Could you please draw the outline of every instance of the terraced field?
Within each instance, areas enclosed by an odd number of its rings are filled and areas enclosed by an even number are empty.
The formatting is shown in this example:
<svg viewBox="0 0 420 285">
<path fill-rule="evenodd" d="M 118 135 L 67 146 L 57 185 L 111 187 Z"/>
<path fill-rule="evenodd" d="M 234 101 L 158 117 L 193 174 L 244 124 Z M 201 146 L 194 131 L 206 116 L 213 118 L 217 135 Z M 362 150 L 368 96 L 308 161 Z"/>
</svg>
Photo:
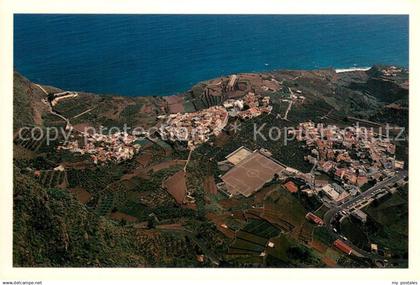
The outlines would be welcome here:
<svg viewBox="0 0 420 285">
<path fill-rule="evenodd" d="M 35 129 L 23 128 L 17 135 L 14 140 L 14 143 L 21 146 L 26 149 L 33 151 L 38 151 L 45 142 L 46 138 L 46 133 L 37 128 Z"/>
<path fill-rule="evenodd" d="M 264 203 L 263 218 L 267 219 L 271 223 L 277 225 L 287 232 L 291 232 L 297 239 L 300 234 L 303 226 L 309 226 L 304 224 L 309 224 L 305 217 L 306 211 L 297 198 L 296 198 L 291 194 L 282 189 L 278 191 L 273 191 L 265 198 Z"/>
<path fill-rule="evenodd" d="M 61 186 L 67 180 L 65 171 L 44 170 L 40 171 L 40 175 L 38 179 L 41 184 L 42 185 L 47 188 L 55 188 L 53 187 Z"/>
<path fill-rule="evenodd" d="M 280 232 L 279 230 L 267 222 L 263 220 L 251 219 L 243 228 L 235 233 L 235 239 L 229 247 L 228 254 L 231 255 L 244 255 L 259 256 L 266 248 L 267 243 L 270 238 L 277 236 Z"/>
</svg>

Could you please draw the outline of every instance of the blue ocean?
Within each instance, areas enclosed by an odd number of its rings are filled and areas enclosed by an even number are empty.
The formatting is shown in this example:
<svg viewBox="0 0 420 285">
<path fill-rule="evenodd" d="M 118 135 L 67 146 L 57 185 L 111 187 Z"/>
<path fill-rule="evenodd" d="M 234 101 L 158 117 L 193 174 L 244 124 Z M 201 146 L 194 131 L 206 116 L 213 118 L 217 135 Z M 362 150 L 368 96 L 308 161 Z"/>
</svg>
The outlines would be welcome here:
<svg viewBox="0 0 420 285">
<path fill-rule="evenodd" d="M 199 81 L 233 73 L 262 71 L 277 69 L 303 69 L 365 67 L 375 64 L 388 64 L 408 66 L 408 16 L 378 15 L 373 16 L 357 15 L 346 16 L 332 15 L 117 15 L 15 14 L 14 19 L 14 68 L 34 82 L 56 86 L 62 89 L 131 96 L 170 95 L 187 90 Z"/>
</svg>

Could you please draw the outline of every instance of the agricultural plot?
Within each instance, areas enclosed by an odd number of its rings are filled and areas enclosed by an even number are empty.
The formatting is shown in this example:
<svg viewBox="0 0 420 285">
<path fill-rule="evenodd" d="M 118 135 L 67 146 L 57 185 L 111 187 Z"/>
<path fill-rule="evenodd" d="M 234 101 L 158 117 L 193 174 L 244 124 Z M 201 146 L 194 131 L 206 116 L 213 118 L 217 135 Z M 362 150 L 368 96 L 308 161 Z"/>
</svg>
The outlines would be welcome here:
<svg viewBox="0 0 420 285">
<path fill-rule="evenodd" d="M 104 189 L 110 184 L 120 179 L 122 175 L 122 166 L 118 165 L 111 165 L 105 166 L 97 167 L 93 169 L 82 169 L 84 170 L 76 169 L 71 169 L 67 171 L 69 186 L 71 188 L 80 186 L 84 188 L 89 192 L 93 194 L 100 192 Z"/>
<path fill-rule="evenodd" d="M 15 161 L 24 161 L 26 162 L 31 161 L 37 157 L 37 153 L 31 151 L 26 149 L 21 146 L 17 144 L 14 144 L 13 147 L 13 154 Z"/>
<path fill-rule="evenodd" d="M 228 250 L 228 254 L 231 255 L 250 255 L 258 256 L 262 253 L 259 251 L 252 251 L 248 249 L 233 248 L 229 248 Z"/>
<path fill-rule="evenodd" d="M 268 239 L 257 235 L 246 232 L 241 230 L 236 233 L 236 238 L 243 240 L 246 240 L 259 245 L 264 246 L 267 244 L 268 240 Z"/>
<path fill-rule="evenodd" d="M 219 203 L 223 208 L 229 211 L 235 211 L 250 209 L 253 203 L 252 199 L 247 199 L 243 197 L 239 196 L 238 197 L 234 197 L 227 199 L 220 200 Z"/>
<path fill-rule="evenodd" d="M 60 118 L 55 115 L 48 112 L 49 113 L 44 113 L 42 114 L 42 118 L 44 126 L 49 127 L 65 127 L 65 123 L 66 124 L 64 120 Z"/>
<path fill-rule="evenodd" d="M 331 236 L 327 229 L 324 227 L 315 227 L 313 233 L 313 240 L 315 240 L 328 245 L 333 243 L 335 239 L 333 236 Z"/>
<path fill-rule="evenodd" d="M 195 243 L 185 235 L 151 231 L 146 234 L 138 233 L 136 240 L 143 252 L 144 256 L 146 256 L 149 263 L 153 266 L 160 266 L 164 267 L 166 266 L 175 267 L 198 266 L 198 262 L 194 262 L 196 259 L 196 251 L 190 249 L 195 247 Z"/>
<path fill-rule="evenodd" d="M 172 218 L 177 218 L 186 215 L 190 215 L 193 211 L 189 209 L 184 209 L 178 206 L 170 194 L 162 188 L 162 181 L 174 174 L 180 172 L 180 167 L 176 162 L 175 165 L 169 164 L 167 168 L 159 169 L 155 172 L 151 173 L 147 178 L 137 176 L 127 179 L 126 175 L 112 183 L 105 187 L 106 191 L 100 191 L 96 194 L 99 196 L 97 209 L 99 213 L 109 214 L 110 206 L 113 213 L 117 211 L 131 216 L 141 221 L 148 219 L 149 214 L 154 213 L 159 219 Z M 170 186 L 176 186 L 173 182 Z"/>
<path fill-rule="evenodd" d="M 269 194 L 264 201 L 264 211 L 262 217 L 266 219 L 271 223 L 275 224 L 279 226 L 286 231 L 291 231 L 297 238 L 303 225 L 308 222 L 305 217 L 306 211 L 297 199 L 291 194 L 285 191 L 274 191 Z"/>
<path fill-rule="evenodd" d="M 279 237 L 272 239 L 273 244 L 274 242 L 274 247 L 272 248 L 268 248 L 267 251 L 268 254 L 284 262 L 288 262 L 287 249 L 292 245 L 291 241 L 284 235 L 279 236 Z"/>
<path fill-rule="evenodd" d="M 135 222 L 137 221 L 137 218 L 121 212 L 115 211 L 117 212 L 113 212 L 110 214 L 110 218 L 118 221 Z"/>
<path fill-rule="evenodd" d="M 156 189 L 158 190 L 143 192 L 139 193 L 138 196 L 139 197 L 138 202 L 142 203 L 148 207 L 153 208 L 166 205 L 169 203 L 172 204 L 173 199 L 172 198 L 165 190 L 161 189 Z"/>
<path fill-rule="evenodd" d="M 228 254 L 233 255 L 246 255 L 257 256 L 261 254 L 266 248 L 267 243 L 269 239 L 276 236 L 280 234 L 280 230 L 275 227 L 266 221 L 258 219 L 249 219 L 246 225 L 235 233 L 235 239 L 229 247 Z"/>
<path fill-rule="evenodd" d="M 213 176 L 209 175 L 204 178 L 204 188 L 206 192 L 206 193 L 210 194 L 215 195 L 218 193 L 214 178 Z"/>
<path fill-rule="evenodd" d="M 115 191 L 115 188 L 113 192 L 114 194 L 114 206 L 116 207 L 120 207 L 126 203 L 128 197 L 128 193 L 126 189 L 123 187 L 118 187 L 118 190 Z"/>
<path fill-rule="evenodd" d="M 182 170 L 178 171 L 178 172 L 171 176 L 162 183 L 164 187 L 168 192 L 174 198 L 178 204 L 183 204 L 186 196 L 187 191 L 186 180 L 186 173 Z"/>
<path fill-rule="evenodd" d="M 324 254 L 320 256 L 322 262 L 325 263 L 326 266 L 331 267 L 336 267 L 337 265 L 338 260 L 343 256 L 343 254 L 332 248 L 328 248 Z"/>
<path fill-rule="evenodd" d="M 41 132 L 41 130 L 37 129 L 22 129 L 19 134 L 18 134 L 14 140 L 14 143 L 23 147 L 26 149 L 33 151 L 38 151 L 44 143 L 46 138 L 46 136 L 45 132 Z"/>
<path fill-rule="evenodd" d="M 260 253 L 261 252 L 265 249 L 265 245 L 261 245 L 245 240 L 238 238 L 236 238 L 232 245 L 231 244 L 230 249 L 239 249 L 251 251 Z"/>
<path fill-rule="evenodd" d="M 149 208 L 142 204 L 138 202 L 130 200 L 127 200 L 125 204 L 118 207 L 118 210 L 123 213 L 134 217 L 141 221 L 143 221 L 147 220 L 148 216 L 152 211 Z"/>
<path fill-rule="evenodd" d="M 72 188 L 68 190 L 77 198 L 77 200 L 83 204 L 85 204 L 90 200 L 92 195 L 84 189 L 80 187 L 76 187 L 78 188 Z"/>
<path fill-rule="evenodd" d="M 53 188 L 57 187 L 61 185 L 65 182 L 66 178 L 66 172 L 62 171 L 46 170 L 40 172 L 40 177 L 39 175 L 38 179 L 41 184 L 42 185 L 47 188 Z"/>
<path fill-rule="evenodd" d="M 262 256 L 253 255 L 239 256 L 232 255 L 229 257 L 230 256 L 226 256 L 226 260 L 230 261 L 234 261 L 236 264 L 240 264 L 242 266 L 250 266 L 254 267 L 255 266 L 259 266 L 264 264 L 264 257 Z"/>
<path fill-rule="evenodd" d="M 229 213 L 223 214 L 218 214 L 220 215 L 211 212 L 207 212 L 206 218 L 215 224 L 217 229 L 218 230 L 230 239 L 234 239 L 235 237 L 235 231 L 233 226 L 232 228 L 232 224 L 230 221 L 229 223 L 230 214 Z M 228 226 L 227 228 L 221 225 L 223 225 L 224 224 Z M 234 219 L 230 219 L 231 220 L 236 221 L 238 221 Z"/>
<path fill-rule="evenodd" d="M 338 259 L 344 255 L 340 252 L 338 252 L 334 247 L 328 246 L 324 243 L 317 240 L 312 240 L 308 245 L 309 248 L 313 249 L 313 253 L 328 267 L 336 267 Z"/>
<path fill-rule="evenodd" d="M 359 223 L 354 223 L 355 227 L 351 233 L 361 231 L 368 239 L 372 243 L 378 244 L 379 250 L 383 250 L 386 248 L 395 256 L 403 258 L 408 255 L 408 199 L 404 195 L 406 190 L 402 189 L 388 198 L 388 199 L 378 204 L 373 203 L 364 209 L 362 210 L 368 214 L 368 221 L 364 225 Z M 357 240 L 358 236 L 354 236 L 353 234 L 349 234 L 348 238 L 354 242 L 353 239 Z M 365 247 L 370 248 L 370 244 L 368 242 Z"/>
<path fill-rule="evenodd" d="M 60 101 L 60 103 L 53 108 L 65 116 L 69 118 L 71 118 L 91 108 L 96 105 L 100 104 L 97 99 L 90 95 L 86 94 L 79 93 L 79 97 L 77 99 L 73 99 Z"/>
<path fill-rule="evenodd" d="M 286 264 L 294 267 L 299 266 L 299 267 L 308 265 L 313 266 L 319 266 L 320 262 L 320 258 L 309 248 L 298 244 L 295 240 L 283 234 L 279 236 L 270 240 L 274 245 L 273 247 L 268 247 L 266 251 L 273 263 L 273 264 L 268 263 L 269 266 L 279 264 Z"/>
<path fill-rule="evenodd" d="M 266 221 L 263 220 L 251 219 L 242 230 L 243 231 L 260 236 L 261 237 L 269 239 L 270 238 L 279 235 L 281 231 Z"/>
<path fill-rule="evenodd" d="M 308 223 L 304 223 L 301 228 L 299 234 L 298 239 L 302 242 L 306 244 L 308 244 L 312 239 L 312 233 L 314 226 Z"/>
<path fill-rule="evenodd" d="M 131 186 L 136 187 L 132 185 L 127 181 L 121 181 L 123 182 L 118 181 L 111 184 L 107 187 L 103 191 L 99 193 L 99 198 L 98 203 L 96 207 L 96 212 L 100 215 L 107 215 L 111 213 L 111 211 L 115 213 L 115 209 L 119 209 L 124 208 L 129 198 L 129 194 L 130 188 L 126 186 Z"/>
<path fill-rule="evenodd" d="M 107 192 L 99 198 L 98 204 L 95 210 L 96 213 L 101 216 L 104 216 L 110 213 L 113 207 L 114 203 L 114 194 L 111 192 Z"/>
</svg>

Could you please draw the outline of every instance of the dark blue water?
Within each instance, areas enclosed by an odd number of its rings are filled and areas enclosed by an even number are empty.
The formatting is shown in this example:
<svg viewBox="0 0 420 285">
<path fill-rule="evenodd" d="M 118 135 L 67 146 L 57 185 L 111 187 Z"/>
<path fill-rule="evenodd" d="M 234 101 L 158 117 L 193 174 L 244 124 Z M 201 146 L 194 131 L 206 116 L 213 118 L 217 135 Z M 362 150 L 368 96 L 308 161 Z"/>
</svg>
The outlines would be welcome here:
<svg viewBox="0 0 420 285">
<path fill-rule="evenodd" d="M 377 63 L 408 66 L 408 16 L 281 16 L 255 15 L 249 16 L 217 15 L 15 15 L 14 22 L 14 68 L 33 81 L 56 86 L 64 89 L 133 96 L 156 95 L 169 95 L 186 90 L 199 81 L 231 73 L 260 71 L 274 69 L 314 69 L 324 67 L 345 68 L 355 66 L 370 66 Z"/>
</svg>

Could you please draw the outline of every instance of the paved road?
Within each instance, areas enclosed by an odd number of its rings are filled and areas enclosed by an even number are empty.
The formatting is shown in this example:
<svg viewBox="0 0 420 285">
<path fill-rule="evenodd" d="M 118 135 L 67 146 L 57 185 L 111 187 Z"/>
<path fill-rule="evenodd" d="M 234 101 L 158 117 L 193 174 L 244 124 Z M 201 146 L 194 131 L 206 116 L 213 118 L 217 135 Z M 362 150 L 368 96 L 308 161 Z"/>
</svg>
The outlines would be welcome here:
<svg viewBox="0 0 420 285">
<path fill-rule="evenodd" d="M 340 211 L 347 211 L 352 208 L 363 202 L 367 201 L 372 198 L 379 193 L 383 192 L 383 188 L 386 186 L 391 185 L 398 181 L 407 177 L 409 172 L 403 170 L 398 173 L 394 176 L 378 183 L 364 192 L 350 200 L 337 207 L 331 209 L 325 213 L 324 217 L 324 221 L 329 232 L 333 236 L 338 239 L 342 239 L 338 233 L 334 232 L 333 228 L 332 223 L 336 216 Z M 363 255 L 372 259 L 384 260 L 383 256 L 366 251 L 356 246 L 349 241 L 343 241 L 347 244 L 353 248 L 353 250 Z"/>
<path fill-rule="evenodd" d="M 407 177 L 408 174 L 406 170 L 400 172 L 394 176 L 378 183 L 364 192 L 337 207 L 330 209 L 324 216 L 324 220 L 326 224 L 329 224 L 337 213 L 343 210 L 347 210 L 365 201 L 367 201 L 379 193 L 383 192 L 383 188 L 388 185 L 393 184 L 398 181 Z"/>
<path fill-rule="evenodd" d="M 383 191 L 381 190 L 386 186 L 391 185 L 398 181 L 407 177 L 408 173 L 404 170 L 405 171 L 401 171 L 394 176 L 378 183 L 364 192 L 357 196 L 353 199 L 341 205 L 340 208 L 345 209 L 349 209 L 358 204 L 364 201 L 366 201 L 373 197 L 379 193 Z"/>
<path fill-rule="evenodd" d="M 287 119 L 288 115 L 288 114 L 291 108 L 293 103 L 293 99 L 291 98 L 287 109 L 283 118 L 283 120 L 289 120 Z M 293 92 L 289 86 L 288 88 L 291 95 L 292 97 L 293 93 Z"/>
<path fill-rule="evenodd" d="M 76 115 L 71 118 L 72 119 L 74 119 L 83 115 L 95 109 L 96 108 L 98 107 L 96 106 L 91 108 L 90 108 L 85 111 L 83 111 L 83 112 Z"/>
</svg>

